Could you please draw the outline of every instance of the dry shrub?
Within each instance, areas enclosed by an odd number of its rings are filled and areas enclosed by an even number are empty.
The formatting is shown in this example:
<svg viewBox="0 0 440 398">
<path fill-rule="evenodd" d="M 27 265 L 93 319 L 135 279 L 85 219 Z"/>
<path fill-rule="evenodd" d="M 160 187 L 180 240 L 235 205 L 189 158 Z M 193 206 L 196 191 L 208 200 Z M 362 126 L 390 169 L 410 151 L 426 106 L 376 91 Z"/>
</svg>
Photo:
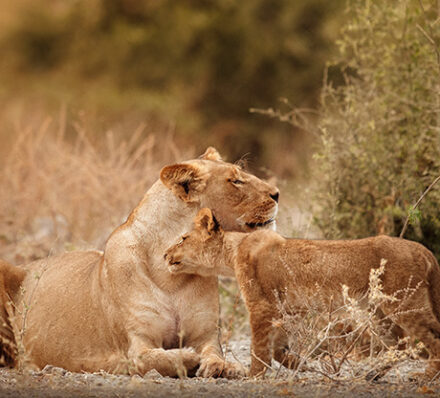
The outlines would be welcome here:
<svg viewBox="0 0 440 398">
<path fill-rule="evenodd" d="M 190 157 L 190 153 L 182 152 L 174 141 L 171 134 L 164 134 L 160 137 L 145 134 L 146 126 L 142 125 L 127 139 L 120 139 L 110 131 L 100 135 L 90 134 L 80 123 L 73 123 L 74 134 L 67 136 L 64 122 L 56 123 L 48 117 L 40 126 L 32 125 L 19 129 L 0 164 L 0 257 L 15 263 L 25 262 L 64 250 L 88 246 L 101 248 L 112 230 L 122 223 L 130 211 L 139 201 L 144 193 L 157 178 L 161 167 L 178 159 Z"/>
<path fill-rule="evenodd" d="M 411 345 L 408 337 L 400 336 L 393 321 L 399 316 L 409 312 L 424 311 L 420 308 L 411 308 L 410 301 L 419 286 L 411 287 L 411 277 L 405 289 L 397 291 L 392 295 L 385 294 L 382 289 L 381 278 L 387 261 L 382 260 L 380 268 L 370 270 L 369 291 L 361 298 L 350 297 L 347 286 L 342 287 L 342 301 L 320 295 L 318 286 L 316 295 L 306 298 L 306 307 L 300 313 L 285 302 L 279 301 L 283 321 L 274 324 L 285 332 L 289 339 L 289 351 L 297 364 L 293 377 L 301 371 L 312 371 L 333 380 L 352 380 L 357 379 L 376 380 L 398 364 L 408 359 L 417 358 L 423 351 L 422 343 Z M 392 314 L 385 316 L 380 309 L 382 306 L 392 303 L 397 307 Z"/>
</svg>

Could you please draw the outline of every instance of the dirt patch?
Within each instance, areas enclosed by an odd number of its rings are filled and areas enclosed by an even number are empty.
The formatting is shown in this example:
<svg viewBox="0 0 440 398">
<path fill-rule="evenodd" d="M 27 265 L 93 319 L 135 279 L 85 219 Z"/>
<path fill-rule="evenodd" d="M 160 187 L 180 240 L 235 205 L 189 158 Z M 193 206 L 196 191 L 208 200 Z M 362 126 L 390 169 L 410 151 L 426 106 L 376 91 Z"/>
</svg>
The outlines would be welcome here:
<svg viewBox="0 0 440 398">
<path fill-rule="evenodd" d="M 425 384 L 411 381 L 411 374 L 424 371 L 424 361 L 414 361 L 401 362 L 378 382 L 368 382 L 362 379 L 333 381 L 318 373 L 310 371 L 300 373 L 294 377 L 292 372 L 275 364 L 264 380 L 245 379 L 237 380 L 192 378 L 176 379 L 163 377 L 155 371 L 148 372 L 144 377 L 116 375 L 105 373 L 72 373 L 60 368 L 48 366 L 41 371 L 20 372 L 13 369 L 0 368 L 0 397 L 154 397 L 261 397 L 344 397 L 348 396 L 367 397 L 380 397 L 387 396 L 410 397 L 431 395 L 435 396 L 440 394 L 440 382 Z M 250 360 L 249 353 L 249 340 L 231 341 L 225 349 L 229 358 L 238 360 L 247 366 Z"/>
<path fill-rule="evenodd" d="M 248 379 L 230 381 L 223 379 L 203 379 L 199 378 L 185 379 L 164 378 L 158 375 L 147 375 L 143 378 L 138 376 L 119 376 L 107 374 L 71 373 L 58 368 L 49 371 L 21 373 L 14 370 L 4 369 L 0 371 L 0 397 L 7 397 L 182 397 L 291 397 L 295 396 L 308 397 L 342 397 L 346 396 L 369 397 L 390 396 L 411 397 L 440 393 L 440 386 L 419 386 L 413 383 L 404 383 L 388 382 L 374 383 L 360 382 L 356 383 L 344 382 L 334 382 L 305 378 L 295 381 L 283 379 L 252 380 Z"/>
</svg>

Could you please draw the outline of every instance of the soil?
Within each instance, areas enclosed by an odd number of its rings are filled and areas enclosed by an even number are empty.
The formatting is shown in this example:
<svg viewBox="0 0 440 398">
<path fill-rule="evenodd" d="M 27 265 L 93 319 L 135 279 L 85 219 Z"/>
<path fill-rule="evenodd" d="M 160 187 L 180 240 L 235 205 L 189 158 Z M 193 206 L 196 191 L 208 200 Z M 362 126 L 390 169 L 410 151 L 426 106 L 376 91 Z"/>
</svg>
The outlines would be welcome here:
<svg viewBox="0 0 440 398">
<path fill-rule="evenodd" d="M 104 373 L 73 373 L 57 367 L 47 366 L 41 371 L 20 371 L 4 368 L 0 369 L 0 397 L 134 397 L 238 397 L 242 398 L 253 397 L 344 397 L 348 396 L 365 397 L 395 397 L 440 396 L 440 382 L 424 383 L 411 382 L 411 374 L 423 371 L 424 367 L 423 361 L 413 360 L 402 362 L 379 381 L 373 382 L 362 379 L 356 380 L 351 379 L 335 381 L 314 372 L 301 372 L 294 378 L 291 371 L 276 367 L 268 373 L 264 381 L 247 378 L 238 380 L 190 378 L 178 379 L 163 377 L 155 371 L 148 372 L 144 377 L 134 376 L 115 375 Z M 237 341 L 229 343 L 227 348 L 229 358 L 234 357 L 245 365 L 249 365 L 249 341 Z"/>
</svg>

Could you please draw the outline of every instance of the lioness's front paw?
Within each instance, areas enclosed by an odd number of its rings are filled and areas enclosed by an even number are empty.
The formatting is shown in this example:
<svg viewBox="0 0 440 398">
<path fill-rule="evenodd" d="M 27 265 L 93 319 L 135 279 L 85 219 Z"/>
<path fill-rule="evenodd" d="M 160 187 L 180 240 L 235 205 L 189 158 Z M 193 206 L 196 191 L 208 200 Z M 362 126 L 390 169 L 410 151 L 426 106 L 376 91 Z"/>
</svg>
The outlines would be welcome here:
<svg viewBox="0 0 440 398">
<path fill-rule="evenodd" d="M 198 369 L 197 376 L 206 378 L 211 377 L 219 377 L 222 373 L 225 366 L 225 362 L 223 359 L 216 357 L 211 357 L 206 359 L 202 359 L 199 370 Z"/>
<path fill-rule="evenodd" d="M 226 362 L 225 365 L 224 369 L 221 376 L 229 379 L 233 379 L 240 378 L 247 376 L 247 370 L 239 363 Z"/>
<path fill-rule="evenodd" d="M 184 366 L 188 373 L 189 374 L 194 374 L 195 370 L 198 366 L 200 362 L 200 356 L 196 353 L 193 351 L 189 349 L 183 348 L 179 356 L 182 361 L 183 366 Z"/>
<path fill-rule="evenodd" d="M 218 357 L 202 360 L 200 367 L 197 373 L 197 376 L 206 378 L 211 377 L 223 377 L 232 379 L 246 376 L 246 370 L 241 364 L 228 362 Z"/>
</svg>

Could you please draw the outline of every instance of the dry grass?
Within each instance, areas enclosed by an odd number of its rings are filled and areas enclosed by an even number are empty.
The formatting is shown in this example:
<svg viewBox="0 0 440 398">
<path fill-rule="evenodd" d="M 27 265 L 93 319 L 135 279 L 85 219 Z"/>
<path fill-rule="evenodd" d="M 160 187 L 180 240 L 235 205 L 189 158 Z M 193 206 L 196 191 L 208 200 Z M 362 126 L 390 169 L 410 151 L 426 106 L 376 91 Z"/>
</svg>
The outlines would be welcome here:
<svg viewBox="0 0 440 398">
<path fill-rule="evenodd" d="M 192 156 L 191 150 L 183 153 L 174 141 L 171 133 L 164 132 L 160 137 L 146 133 L 147 126 L 141 125 L 125 140 L 117 137 L 110 131 L 104 132 L 98 136 L 92 133 L 79 123 L 73 123 L 67 127 L 75 133 L 67 135 L 65 118 L 62 113 L 59 120 L 46 119 L 37 126 L 33 123 L 29 126 L 19 128 L 14 135 L 10 134 L 3 142 L 4 157 L 0 160 L 0 257 L 14 263 L 21 263 L 61 251 L 82 247 L 101 248 L 111 231 L 123 222 L 128 213 L 138 202 L 143 194 L 158 177 L 159 170 L 163 165 Z"/>
<path fill-rule="evenodd" d="M 376 380 L 386 374 L 391 369 L 406 360 L 418 358 L 420 354 L 425 352 L 422 343 L 413 345 L 408 337 L 398 336 L 393 321 L 402 313 L 423 311 L 423 309 L 408 308 L 411 298 L 420 286 L 410 287 L 411 279 L 408 283 L 408 287 L 391 295 L 384 294 L 382 290 L 381 278 L 387 262 L 382 260 L 380 268 L 370 270 L 369 290 L 366 295 L 360 298 L 350 297 L 346 285 L 342 290 L 342 301 L 322 296 L 318 286 L 316 295 L 307 298 L 304 310 L 300 313 L 289 307 L 287 303 L 278 302 L 284 319 L 275 325 L 283 330 L 289 338 L 289 352 L 295 359 L 297 365 L 292 377 L 298 376 L 298 372 L 305 371 L 316 373 L 328 379 L 335 380 Z M 379 307 L 389 303 L 398 303 L 395 312 L 386 317 L 382 313 Z"/>
</svg>

